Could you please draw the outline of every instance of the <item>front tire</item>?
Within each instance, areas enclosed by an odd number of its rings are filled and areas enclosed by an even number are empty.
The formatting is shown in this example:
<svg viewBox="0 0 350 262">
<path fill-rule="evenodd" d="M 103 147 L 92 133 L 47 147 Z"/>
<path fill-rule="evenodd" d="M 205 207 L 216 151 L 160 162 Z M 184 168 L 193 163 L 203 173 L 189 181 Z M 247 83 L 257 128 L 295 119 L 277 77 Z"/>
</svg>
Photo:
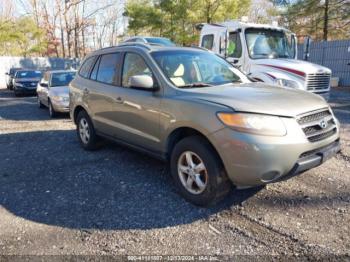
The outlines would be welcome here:
<svg viewBox="0 0 350 262">
<path fill-rule="evenodd" d="M 179 193 L 188 201 L 193 204 L 200 206 L 208 206 L 219 202 L 230 190 L 232 186 L 228 178 L 218 155 L 206 139 L 198 136 L 192 136 L 183 139 L 175 145 L 171 155 L 171 173 Z"/>
<path fill-rule="evenodd" d="M 54 109 L 52 104 L 50 100 L 48 101 L 49 115 L 52 119 L 53 118 L 57 117 L 57 113 Z"/>
<path fill-rule="evenodd" d="M 77 135 L 81 145 L 85 150 L 96 150 L 98 147 L 99 138 L 96 134 L 93 124 L 90 118 L 86 112 L 81 110 L 78 114 L 77 119 Z"/>
<path fill-rule="evenodd" d="M 37 96 L 37 103 L 39 108 L 44 108 L 44 106 L 41 102 L 39 96 Z"/>
</svg>

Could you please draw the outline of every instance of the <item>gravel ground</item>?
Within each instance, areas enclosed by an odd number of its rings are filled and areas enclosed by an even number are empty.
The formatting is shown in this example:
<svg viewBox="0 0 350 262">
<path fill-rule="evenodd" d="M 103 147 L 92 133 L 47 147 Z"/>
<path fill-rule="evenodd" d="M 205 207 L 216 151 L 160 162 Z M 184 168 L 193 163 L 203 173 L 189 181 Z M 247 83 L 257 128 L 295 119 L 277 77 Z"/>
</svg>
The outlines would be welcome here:
<svg viewBox="0 0 350 262">
<path fill-rule="evenodd" d="M 321 166 L 287 181 L 255 189 L 234 191 L 218 206 L 207 209 L 192 206 L 177 195 L 165 164 L 121 146 L 110 144 L 95 152 L 85 152 L 79 146 L 73 124 L 66 115 L 54 120 L 49 119 L 47 110 L 38 108 L 34 97 L 15 98 L 11 92 L 1 89 L 0 94 L 0 255 L 175 255 L 233 255 L 286 256 L 300 256 L 316 258 L 338 255 L 350 256 L 350 90 L 343 91 L 339 89 L 332 91 L 331 104 L 342 125 L 342 150 L 338 155 Z"/>
</svg>

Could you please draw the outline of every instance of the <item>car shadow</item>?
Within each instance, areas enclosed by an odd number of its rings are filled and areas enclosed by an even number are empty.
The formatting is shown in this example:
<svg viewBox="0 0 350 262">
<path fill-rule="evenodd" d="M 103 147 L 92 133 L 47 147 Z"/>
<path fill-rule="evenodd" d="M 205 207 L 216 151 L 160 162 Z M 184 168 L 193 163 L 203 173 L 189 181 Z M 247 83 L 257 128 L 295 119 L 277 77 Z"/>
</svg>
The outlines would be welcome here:
<svg viewBox="0 0 350 262">
<path fill-rule="evenodd" d="M 12 91 L 8 90 L 0 90 L 0 119 L 12 120 L 19 121 L 32 121 L 53 120 L 57 118 L 50 118 L 48 109 L 45 107 L 40 109 L 37 104 L 37 97 L 35 96 L 23 95 L 16 98 Z M 65 114 L 58 114 L 57 117 L 59 119 L 69 118 L 69 113 Z"/>
<path fill-rule="evenodd" d="M 13 215 L 44 224 L 76 229 L 141 229 L 162 228 L 191 223 L 200 219 L 206 219 L 211 215 L 238 205 L 255 195 L 261 188 L 245 190 L 235 190 L 216 206 L 208 208 L 201 208 L 191 205 L 177 194 L 165 163 L 120 146 L 109 143 L 98 151 L 88 152 L 81 149 L 74 130 L 56 130 L 52 131 L 26 132 L 0 135 L 0 205 Z"/>
</svg>

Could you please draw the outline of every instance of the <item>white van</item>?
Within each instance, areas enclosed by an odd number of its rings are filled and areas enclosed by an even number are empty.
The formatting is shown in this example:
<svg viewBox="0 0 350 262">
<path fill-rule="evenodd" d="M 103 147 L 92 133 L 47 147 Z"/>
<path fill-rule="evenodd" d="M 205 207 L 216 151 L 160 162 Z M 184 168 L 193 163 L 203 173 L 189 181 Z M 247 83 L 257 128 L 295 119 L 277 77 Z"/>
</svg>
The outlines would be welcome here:
<svg viewBox="0 0 350 262">
<path fill-rule="evenodd" d="M 224 57 L 231 63 L 242 71 L 252 79 L 272 84 L 314 92 L 328 98 L 330 87 L 331 70 L 325 67 L 297 59 L 297 40 L 295 34 L 286 29 L 277 26 L 269 25 L 248 23 L 237 21 L 230 21 L 219 24 L 201 24 L 197 28 L 201 30 L 199 45 Z"/>
</svg>

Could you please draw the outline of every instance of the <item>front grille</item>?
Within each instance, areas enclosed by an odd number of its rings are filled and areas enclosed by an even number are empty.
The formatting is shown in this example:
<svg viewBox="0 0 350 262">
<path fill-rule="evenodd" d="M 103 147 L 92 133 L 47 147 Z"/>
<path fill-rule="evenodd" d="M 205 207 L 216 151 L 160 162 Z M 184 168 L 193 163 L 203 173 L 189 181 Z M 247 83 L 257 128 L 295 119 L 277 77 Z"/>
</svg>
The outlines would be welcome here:
<svg viewBox="0 0 350 262">
<path fill-rule="evenodd" d="M 297 121 L 301 127 L 304 133 L 310 142 L 315 142 L 323 140 L 333 135 L 337 132 L 337 128 L 332 114 L 329 109 L 321 109 L 323 110 L 314 111 L 303 115 L 298 117 Z"/>
<path fill-rule="evenodd" d="M 328 89 L 330 85 L 330 81 L 331 75 L 328 73 L 316 73 L 314 74 L 308 74 L 306 78 L 306 84 L 307 90 L 315 90 L 317 91 L 326 90 Z"/>
<path fill-rule="evenodd" d="M 37 83 L 33 82 L 21 82 L 21 84 L 25 87 L 36 87 Z"/>
</svg>

